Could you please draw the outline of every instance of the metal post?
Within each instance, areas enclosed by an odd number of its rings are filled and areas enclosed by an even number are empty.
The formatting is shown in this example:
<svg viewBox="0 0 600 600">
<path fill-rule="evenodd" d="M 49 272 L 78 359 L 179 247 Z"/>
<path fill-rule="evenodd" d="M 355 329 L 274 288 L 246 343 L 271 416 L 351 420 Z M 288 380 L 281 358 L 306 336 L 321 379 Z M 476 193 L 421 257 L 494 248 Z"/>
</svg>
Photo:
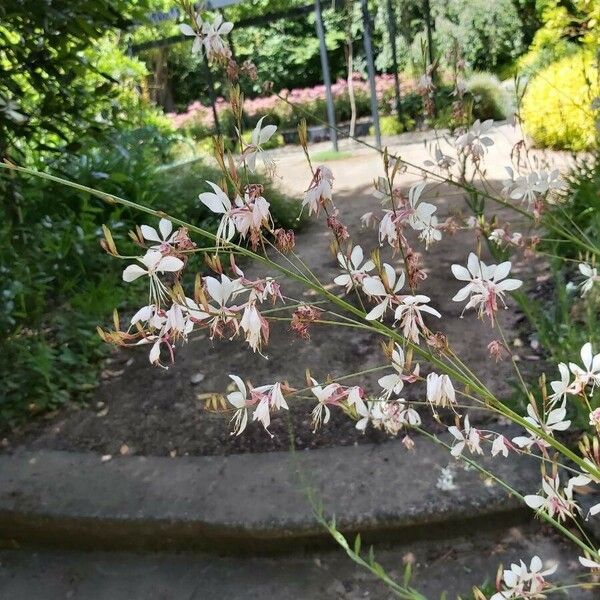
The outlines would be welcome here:
<svg viewBox="0 0 600 600">
<path fill-rule="evenodd" d="M 390 42 L 392 54 L 392 65 L 394 77 L 395 99 L 396 111 L 398 120 L 400 121 L 402 117 L 401 112 L 401 101 L 399 75 L 399 71 L 397 59 L 396 34 L 396 17 L 391 0 L 387 0 L 388 26 L 388 33 L 390 38 Z"/>
<path fill-rule="evenodd" d="M 367 0 L 361 0 L 364 33 L 363 31 L 363 41 L 367 64 L 370 89 L 370 99 L 373 122 L 375 131 L 376 143 L 377 148 L 381 150 L 381 136 L 378 112 L 378 104 L 375 80 L 375 73 L 372 50 L 370 31 L 370 22 L 368 10 Z"/>
<path fill-rule="evenodd" d="M 333 98 L 331 88 L 331 83 L 325 38 L 324 28 L 322 19 L 321 4 L 320 0 L 315 0 L 316 29 L 320 44 L 320 54 L 323 77 L 326 90 L 326 97 L 328 121 L 331 139 L 334 151 L 338 152 L 338 143 Z"/>
</svg>

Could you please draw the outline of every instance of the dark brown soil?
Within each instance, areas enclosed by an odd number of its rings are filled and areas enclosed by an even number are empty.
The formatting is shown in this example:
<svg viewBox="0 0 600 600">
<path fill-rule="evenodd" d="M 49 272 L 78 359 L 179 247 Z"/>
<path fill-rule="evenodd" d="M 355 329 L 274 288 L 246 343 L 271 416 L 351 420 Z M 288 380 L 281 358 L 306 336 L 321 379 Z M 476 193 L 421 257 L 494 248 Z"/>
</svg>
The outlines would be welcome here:
<svg viewBox="0 0 600 600">
<path fill-rule="evenodd" d="M 8 437 L 8 448 L 23 444 L 33 447 L 91 451 L 107 454 L 128 453 L 152 455 L 195 455 L 269 451 L 289 448 L 291 430 L 298 449 L 385 441 L 386 435 L 371 429 L 363 436 L 356 430 L 353 421 L 334 410 L 329 424 L 313 435 L 310 423 L 310 411 L 315 403 L 305 400 L 290 401 L 291 410 L 273 415 L 270 437 L 258 423 L 250 423 L 245 433 L 238 437 L 231 437 L 227 415 L 206 411 L 205 400 L 212 393 L 224 394 L 229 384 L 228 374 L 236 374 L 256 385 L 286 380 L 295 388 L 305 387 L 305 369 L 320 381 L 386 364 L 376 335 L 345 327 L 313 328 L 309 342 L 296 338 L 282 321 L 273 324 L 266 360 L 240 343 L 199 338 L 178 349 L 175 364 L 166 371 L 148 365 L 146 352 L 116 352 L 92 403 L 86 407 L 67 407 L 52 418 L 38 421 Z M 464 263 L 473 245 L 473 236 L 465 232 L 446 237 L 426 254 L 424 262 L 430 274 L 422 290 L 445 318 L 439 324 L 435 318 L 428 321 L 430 327 L 443 331 L 464 361 L 498 394 L 510 394 L 511 369 L 507 363 L 497 364 L 488 357 L 486 346 L 495 337 L 488 324 L 478 321 L 472 313 L 459 320 L 462 305 L 450 300 L 460 286 L 451 274 L 450 265 L 456 262 Z M 337 187 L 336 199 L 342 221 L 357 225 L 361 214 L 376 207 L 368 181 L 377 167 L 365 164 L 364 155 L 335 163 Z M 329 250 L 329 233 L 322 222 L 313 220 L 297 238 L 297 250 L 308 265 L 317 265 L 315 271 L 322 281 L 331 282 L 339 270 Z M 463 209 L 462 201 L 454 194 L 447 200 L 442 187 L 439 191 L 438 213 L 442 219 Z M 281 280 L 285 295 L 308 301 L 315 298 L 298 284 Z M 349 227 L 356 241 L 369 249 L 374 246 L 375 232 L 362 230 L 356 225 Z M 377 392 L 377 380 L 385 371 L 362 376 L 358 382 L 369 391 Z M 425 392 L 423 383 L 405 387 L 407 399 L 424 401 Z M 286 178 L 293 180 L 295 171 L 305 173 L 303 164 L 297 159 L 287 170 Z M 248 265 L 245 273 L 250 277 L 264 276 L 265 272 L 254 265 Z M 511 310 L 501 316 L 508 330 L 515 318 Z M 426 410 L 420 410 L 427 426 L 436 427 Z M 523 275 L 523 267 L 517 264 L 514 270 L 517 277 Z"/>
</svg>

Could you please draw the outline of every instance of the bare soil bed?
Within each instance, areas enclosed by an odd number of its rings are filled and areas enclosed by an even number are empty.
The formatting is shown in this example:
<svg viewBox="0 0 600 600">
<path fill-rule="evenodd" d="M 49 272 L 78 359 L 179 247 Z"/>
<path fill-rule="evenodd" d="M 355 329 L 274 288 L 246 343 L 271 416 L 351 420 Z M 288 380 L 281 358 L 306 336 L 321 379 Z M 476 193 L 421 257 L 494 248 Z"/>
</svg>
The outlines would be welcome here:
<svg viewBox="0 0 600 600">
<path fill-rule="evenodd" d="M 205 410 L 205 398 L 212 393 L 225 393 L 229 383 L 228 374 L 236 374 L 256 385 L 286 380 L 295 388 L 305 387 L 305 369 L 320 381 L 385 364 L 377 335 L 346 327 L 313 327 L 310 341 L 298 339 L 289 331 L 287 322 L 273 323 L 266 360 L 238 341 L 209 340 L 205 335 L 176 350 L 176 363 L 167 370 L 153 368 L 148 364 L 146 352 L 115 352 L 93 401 L 86 407 L 67 407 L 48 419 L 40 420 L 9 436 L 5 443 L 9 449 L 21 444 L 31 447 L 91 451 L 107 454 L 127 453 L 153 455 L 199 455 L 280 450 L 290 447 L 290 431 L 297 449 L 385 441 L 386 435 L 371 429 L 364 435 L 358 432 L 351 420 L 334 410 L 329 424 L 313 435 L 310 420 L 313 403 L 306 400 L 290 401 L 290 411 L 281 411 L 273 416 L 270 437 L 259 424 L 251 422 L 242 436 L 230 436 L 228 416 Z M 450 266 L 457 262 L 463 264 L 475 244 L 470 232 L 460 232 L 453 236 L 447 235 L 423 257 L 430 275 L 421 289 L 445 318 L 438 324 L 437 319 L 429 319 L 429 326 L 446 334 L 459 355 L 493 391 L 506 396 L 511 393 L 511 367 L 506 362 L 497 364 L 489 358 L 486 346 L 495 337 L 488 323 L 482 323 L 470 312 L 461 320 L 462 303 L 452 303 L 451 298 L 461 286 L 452 276 Z M 376 245 L 376 232 L 360 229 L 360 215 L 378 206 L 369 183 L 379 168 L 379 158 L 373 152 L 333 163 L 336 180 L 335 199 L 343 222 L 347 224 L 354 239 L 368 251 Z M 296 251 L 324 282 L 332 282 L 339 269 L 329 249 L 330 235 L 321 218 L 319 223 L 313 219 L 297 239 Z M 292 192 L 300 193 L 306 182 L 306 167 L 298 157 L 284 157 L 280 170 Z M 453 191 L 440 187 L 436 189 L 439 220 L 462 211 L 467 215 L 462 199 Z M 284 279 L 280 281 L 284 294 L 309 302 L 317 298 L 296 283 Z M 377 391 L 377 380 L 384 371 L 363 375 L 358 382 L 368 390 Z M 407 399 L 424 401 L 424 384 L 405 387 Z M 513 310 L 501 315 L 506 330 L 510 331 L 516 317 Z M 246 276 L 257 277 L 267 274 L 255 265 L 247 265 Z M 516 263 L 513 274 L 523 278 L 532 266 Z M 438 428 L 424 408 L 421 412 L 427 427 Z"/>
</svg>

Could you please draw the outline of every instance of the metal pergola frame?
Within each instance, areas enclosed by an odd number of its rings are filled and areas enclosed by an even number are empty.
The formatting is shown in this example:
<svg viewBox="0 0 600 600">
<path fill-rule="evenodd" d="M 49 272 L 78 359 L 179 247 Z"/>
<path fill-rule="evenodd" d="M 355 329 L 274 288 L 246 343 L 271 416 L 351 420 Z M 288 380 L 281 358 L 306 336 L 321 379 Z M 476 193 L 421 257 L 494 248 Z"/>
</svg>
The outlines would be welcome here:
<svg viewBox="0 0 600 600">
<path fill-rule="evenodd" d="M 316 18 L 316 32 L 319 39 L 321 65 L 326 94 L 328 125 L 334 151 L 338 152 L 338 140 L 330 72 L 325 37 L 325 30 L 323 22 L 321 0 L 315 0 L 313 4 L 309 4 L 291 9 L 284 12 L 270 13 L 261 16 L 242 19 L 236 23 L 236 28 L 241 28 L 269 24 L 284 19 L 289 20 L 298 19 L 314 11 Z M 376 90 L 375 73 L 371 36 L 371 20 L 368 8 L 368 0 L 360 0 L 363 24 L 363 43 L 366 57 L 370 94 L 371 110 L 377 146 L 381 150 L 381 137 Z M 397 114 L 400 119 L 401 101 L 395 38 L 396 34 L 396 19 L 391 0 L 387 0 L 387 21 L 392 53 Z M 179 34 L 158 40 L 132 45 L 129 50 L 134 53 L 154 48 L 163 48 L 190 40 L 185 35 Z M 216 102 L 214 84 L 208 63 L 205 58 L 210 97 L 217 130 L 219 126 L 215 103 Z M 244 0 L 209 0 L 202 6 L 208 10 L 219 10 L 232 5 L 240 3 Z M 176 8 L 166 13 L 152 13 L 148 19 L 156 23 L 179 18 L 180 13 Z M 233 41 L 230 37 L 230 43 L 234 52 Z"/>
</svg>

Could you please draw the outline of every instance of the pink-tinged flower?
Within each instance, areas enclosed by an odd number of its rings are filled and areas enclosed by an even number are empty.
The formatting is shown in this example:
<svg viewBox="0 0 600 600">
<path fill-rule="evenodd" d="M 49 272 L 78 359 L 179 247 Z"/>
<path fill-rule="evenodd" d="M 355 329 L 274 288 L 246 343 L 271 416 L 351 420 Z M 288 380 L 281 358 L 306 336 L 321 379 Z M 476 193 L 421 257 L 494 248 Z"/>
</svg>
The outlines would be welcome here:
<svg viewBox="0 0 600 600">
<path fill-rule="evenodd" d="M 252 421 L 260 421 L 269 435 L 273 437 L 268 430 L 270 423 L 270 410 L 289 409 L 283 395 L 282 386 L 279 382 L 254 388 L 247 389 L 245 384 L 238 376 L 230 375 L 229 377 L 233 380 L 238 389 L 227 396 L 227 400 L 237 409 L 232 418 L 234 425 L 234 431 L 235 435 L 239 435 L 246 427 L 248 420 L 248 408 L 255 407 L 252 417 Z"/>
<path fill-rule="evenodd" d="M 397 436 L 400 431 L 406 426 L 418 426 L 422 423 L 419 414 L 411 407 L 406 405 L 406 400 L 402 398 L 395 400 L 386 400 L 374 402 L 370 417 L 374 427 L 382 430 L 390 435 Z"/>
<path fill-rule="evenodd" d="M 145 240 L 158 243 L 150 248 L 160 250 L 167 249 L 173 242 L 177 234 L 173 232 L 173 227 L 172 222 L 164 218 L 159 220 L 159 231 L 152 227 L 145 225 L 141 225 L 141 231 Z"/>
<path fill-rule="evenodd" d="M 501 453 L 505 457 L 507 457 L 511 448 L 511 446 L 507 439 L 502 435 L 497 435 L 492 444 L 491 455 L 494 457 Z"/>
<path fill-rule="evenodd" d="M 229 55 L 229 52 L 222 38 L 228 35 L 233 30 L 233 23 L 224 21 L 221 13 L 217 13 L 212 23 L 205 21 L 202 26 L 202 33 L 204 37 L 203 42 L 207 56 L 210 57 L 221 55 Z"/>
<path fill-rule="evenodd" d="M 294 312 L 290 324 L 290 329 L 294 332 L 301 338 L 307 340 L 310 338 L 309 327 L 316 321 L 320 319 L 322 312 L 319 308 L 308 305 L 300 305 Z"/>
<path fill-rule="evenodd" d="M 490 598 L 490 600 L 508 600 L 526 598 L 541 598 L 540 594 L 547 586 L 545 578 L 553 574 L 556 570 L 558 565 L 553 565 L 545 570 L 541 559 L 537 556 L 533 556 L 528 570 L 526 563 L 521 560 L 519 564 L 512 563 L 510 568 L 503 571 L 502 581 L 504 589 L 499 591 Z"/>
<path fill-rule="evenodd" d="M 498 245 L 501 245 L 506 242 L 507 234 L 506 230 L 501 228 L 495 228 L 492 232 L 488 237 L 488 239 Z"/>
<path fill-rule="evenodd" d="M 313 428 L 313 434 L 322 424 L 327 424 L 330 419 L 330 410 L 327 404 L 338 405 L 343 397 L 347 395 L 346 390 L 340 385 L 336 383 L 330 383 L 323 388 L 315 379 L 311 378 L 312 386 L 311 391 L 318 401 L 318 403 L 311 413 Z"/>
<path fill-rule="evenodd" d="M 595 409 L 589 414 L 589 424 L 595 428 L 600 430 L 600 407 L 599 407 Z"/>
<path fill-rule="evenodd" d="M 355 284 L 360 284 L 368 272 L 373 270 L 375 266 L 374 262 L 370 259 L 363 263 L 364 255 L 361 246 L 357 245 L 353 248 L 349 258 L 340 252 L 337 255 L 338 263 L 345 272 L 334 279 L 335 284 L 346 287 L 348 293 Z"/>
<path fill-rule="evenodd" d="M 138 259 L 144 266 L 144 267 L 135 264 L 127 266 L 123 272 L 122 277 L 125 282 L 131 282 L 145 275 L 150 278 L 150 300 L 149 304 L 155 304 L 160 307 L 161 302 L 166 300 L 168 296 L 168 292 L 165 286 L 160 280 L 158 275 L 162 273 L 173 272 L 178 272 L 185 266 L 182 260 L 174 256 L 164 255 L 159 251 L 155 250 L 148 250 L 144 256 Z"/>
<path fill-rule="evenodd" d="M 447 407 L 451 407 L 456 404 L 455 391 L 449 376 L 445 374 L 439 375 L 435 373 L 430 373 L 427 377 L 427 390 L 426 394 L 427 400 L 433 408 L 438 406 L 443 408 Z"/>
<path fill-rule="evenodd" d="M 236 229 L 244 240 L 249 233 L 258 235 L 263 224 L 271 223 L 270 208 L 269 202 L 263 196 L 257 196 L 251 199 L 247 196 L 245 200 L 237 199 L 236 206 L 230 213 L 231 217 Z"/>
<path fill-rule="evenodd" d="M 231 216 L 232 204 L 227 194 L 217 185 L 209 181 L 205 181 L 213 188 L 213 192 L 206 192 L 199 194 L 199 198 L 202 203 L 214 213 L 223 215 L 217 230 L 216 236 L 218 240 L 230 241 L 235 234 L 235 224 Z"/>
<path fill-rule="evenodd" d="M 269 330 L 268 322 L 262 317 L 256 307 L 255 303 L 251 302 L 246 305 L 240 322 L 240 326 L 245 333 L 247 342 L 254 352 L 260 350 L 262 342 L 268 340 Z"/>
<path fill-rule="evenodd" d="M 259 155 L 262 159 L 267 172 L 273 172 L 275 167 L 275 163 L 265 152 L 262 147 L 275 133 L 277 129 L 277 125 L 267 125 L 262 128 L 262 123 L 265 117 L 264 116 L 259 119 L 252 133 L 251 143 L 245 148 L 242 157 L 246 165 L 251 172 L 255 172 L 256 168 L 256 160 Z"/>
<path fill-rule="evenodd" d="M 405 281 L 405 276 L 403 271 L 398 277 L 395 271 L 391 265 L 383 263 L 383 274 L 386 281 L 384 282 L 382 278 L 378 276 L 369 276 L 364 278 L 362 282 L 363 290 L 368 296 L 377 298 L 379 302 L 365 317 L 366 320 L 377 320 L 382 318 L 389 306 L 393 303 L 398 301 L 398 294 L 404 285 Z"/>
<path fill-rule="evenodd" d="M 580 354 L 584 369 L 573 363 L 568 364 L 571 372 L 575 377 L 573 384 L 573 394 L 582 393 L 589 384 L 593 388 L 600 383 L 600 354 L 593 355 L 592 346 L 588 341 L 581 349 Z"/>
<path fill-rule="evenodd" d="M 490 357 L 494 358 L 497 362 L 501 361 L 508 352 L 503 342 L 496 340 L 492 340 L 487 346 Z"/>
<path fill-rule="evenodd" d="M 277 382 L 278 383 L 258 387 L 251 390 L 252 404 L 258 403 L 252 415 L 253 421 L 259 420 L 267 432 L 273 437 L 268 430 L 270 423 L 270 411 L 282 409 L 289 410 L 288 406 L 283 395 L 281 384 Z"/>
<path fill-rule="evenodd" d="M 400 222 L 400 217 L 392 210 L 385 210 L 379 225 L 379 241 L 382 245 L 386 240 L 393 249 L 398 245 L 399 234 L 398 231 L 398 225 Z"/>
<path fill-rule="evenodd" d="M 478 308 L 478 316 L 482 317 L 484 313 L 493 321 L 495 314 L 498 309 L 498 298 L 505 304 L 504 299 L 506 291 L 513 291 L 521 287 L 522 281 L 515 279 L 506 279 L 512 267 L 511 263 L 507 261 L 497 265 L 485 265 L 474 253 L 470 253 L 466 268 L 454 263 L 451 268 L 454 275 L 458 280 L 469 282 L 453 297 L 453 301 L 460 302 L 471 296 L 463 311 L 472 308 Z"/>
<path fill-rule="evenodd" d="M 327 201 L 332 201 L 332 191 L 334 178 L 332 171 L 327 167 L 323 165 L 316 168 L 313 178 L 305 194 L 302 206 L 308 206 L 309 214 L 318 214 L 321 207 Z"/>
<path fill-rule="evenodd" d="M 420 335 L 428 329 L 424 322 L 422 313 L 427 313 L 441 319 L 441 314 L 436 310 L 427 304 L 430 300 L 429 296 L 421 295 L 411 295 L 405 296 L 395 310 L 395 320 L 400 322 L 399 324 L 405 337 L 413 342 L 418 344 Z"/>
<path fill-rule="evenodd" d="M 561 492 L 559 475 L 552 477 L 544 476 L 542 480 L 542 494 L 538 495 L 528 495 L 524 496 L 525 503 L 531 508 L 537 511 L 544 511 L 552 518 L 556 515 L 559 521 L 563 521 L 568 517 L 572 518 L 579 512 L 579 508 L 573 499 L 573 486 L 568 484 Z"/>
<path fill-rule="evenodd" d="M 481 447 L 481 437 L 480 432 L 476 429 L 471 427 L 468 416 L 465 416 L 464 421 L 464 428 L 462 431 L 455 426 L 450 426 L 448 429 L 449 433 L 456 439 L 451 450 L 452 456 L 459 458 L 466 447 L 472 454 L 483 454 L 483 451 Z"/>
<path fill-rule="evenodd" d="M 590 265 L 586 263 L 580 263 L 578 267 L 580 272 L 585 277 L 584 281 L 580 284 L 581 290 L 581 296 L 583 297 L 589 293 L 593 287 L 596 282 L 600 281 L 600 275 L 598 275 L 597 268 Z"/>
</svg>

